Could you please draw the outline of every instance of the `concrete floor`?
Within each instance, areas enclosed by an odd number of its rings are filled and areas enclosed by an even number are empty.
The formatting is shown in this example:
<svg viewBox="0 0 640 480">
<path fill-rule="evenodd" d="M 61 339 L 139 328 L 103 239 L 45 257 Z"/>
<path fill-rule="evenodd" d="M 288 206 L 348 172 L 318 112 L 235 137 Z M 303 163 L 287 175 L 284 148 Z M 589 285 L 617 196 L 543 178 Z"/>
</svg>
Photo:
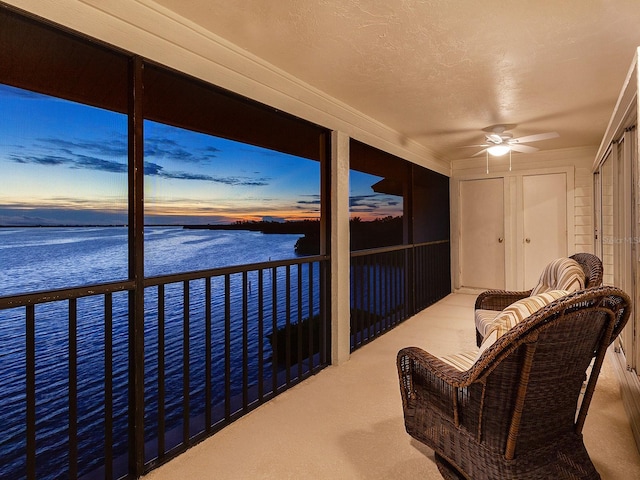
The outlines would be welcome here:
<svg viewBox="0 0 640 480">
<path fill-rule="evenodd" d="M 474 345 L 473 305 L 476 295 L 452 294 L 351 355 L 351 359 L 343 365 L 329 367 L 310 379 L 291 389 L 144 477 L 149 480 L 210 479 L 331 479 L 440 479 L 431 450 L 412 439 L 404 429 L 395 359 L 398 349 L 412 344 L 438 355 L 469 349 Z M 607 360 L 599 381 L 584 429 L 585 443 L 593 461 L 604 480 L 640 478 L 640 459 L 620 397 L 618 385 L 611 363 Z"/>
</svg>

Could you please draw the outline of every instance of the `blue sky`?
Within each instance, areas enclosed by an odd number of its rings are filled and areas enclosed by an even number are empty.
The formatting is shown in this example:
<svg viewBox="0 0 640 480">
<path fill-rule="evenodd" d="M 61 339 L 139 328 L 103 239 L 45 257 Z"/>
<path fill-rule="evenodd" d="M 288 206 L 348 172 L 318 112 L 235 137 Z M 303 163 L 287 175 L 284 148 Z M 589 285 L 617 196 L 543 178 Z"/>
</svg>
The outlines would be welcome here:
<svg viewBox="0 0 640 480">
<path fill-rule="evenodd" d="M 127 119 L 123 115 L 6 86 L 0 85 L 0 168 L 2 172 L 0 195 L 0 225 L 101 224 L 126 224 L 127 196 Z M 145 212 L 147 224 L 227 223 L 239 220 L 274 220 L 319 218 L 319 162 L 148 121 L 144 125 L 145 143 Z M 350 178 L 350 198 L 352 214 L 367 219 L 402 214 L 402 198 L 375 194 L 370 187 L 381 178 L 352 171 Z"/>
</svg>

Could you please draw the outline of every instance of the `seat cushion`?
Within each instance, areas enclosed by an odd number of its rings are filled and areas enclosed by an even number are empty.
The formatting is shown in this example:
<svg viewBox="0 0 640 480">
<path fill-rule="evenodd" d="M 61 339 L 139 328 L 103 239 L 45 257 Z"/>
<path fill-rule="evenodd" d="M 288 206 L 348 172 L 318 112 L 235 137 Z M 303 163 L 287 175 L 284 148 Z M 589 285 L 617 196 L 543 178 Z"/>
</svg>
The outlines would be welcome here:
<svg viewBox="0 0 640 480">
<path fill-rule="evenodd" d="M 530 296 L 515 302 L 504 309 L 486 329 L 486 333 L 480 347 L 479 354 L 481 354 L 494 343 L 501 336 L 511 328 L 537 311 L 547 305 L 571 292 L 564 290 L 553 290 Z"/>
<path fill-rule="evenodd" d="M 585 281 L 585 276 L 584 271 L 578 262 L 571 258 L 565 257 L 561 257 L 551 262 L 546 266 L 541 275 L 538 283 L 532 290 L 531 295 L 535 295 L 552 290 L 564 290 L 568 292 L 573 292 L 584 289 Z"/>
</svg>

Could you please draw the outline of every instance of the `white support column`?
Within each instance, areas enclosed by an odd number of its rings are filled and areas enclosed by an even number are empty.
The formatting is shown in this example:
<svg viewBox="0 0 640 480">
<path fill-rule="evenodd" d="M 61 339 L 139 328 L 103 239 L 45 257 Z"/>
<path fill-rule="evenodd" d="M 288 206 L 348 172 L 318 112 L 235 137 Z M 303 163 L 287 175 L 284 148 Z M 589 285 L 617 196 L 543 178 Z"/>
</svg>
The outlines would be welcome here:
<svg viewBox="0 0 640 480">
<path fill-rule="evenodd" d="M 331 326 L 332 364 L 338 365 L 349 360 L 350 354 L 350 273 L 349 206 L 349 136 L 342 132 L 333 130 L 331 140 L 332 149 L 331 162 L 331 305 Z"/>
</svg>

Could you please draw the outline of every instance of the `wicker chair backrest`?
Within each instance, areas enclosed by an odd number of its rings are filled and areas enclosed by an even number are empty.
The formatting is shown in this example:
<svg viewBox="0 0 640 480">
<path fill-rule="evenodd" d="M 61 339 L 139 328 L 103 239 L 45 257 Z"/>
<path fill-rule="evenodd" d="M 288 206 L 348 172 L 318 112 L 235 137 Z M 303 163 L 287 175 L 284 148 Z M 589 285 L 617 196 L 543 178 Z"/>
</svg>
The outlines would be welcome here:
<svg viewBox="0 0 640 480">
<path fill-rule="evenodd" d="M 577 253 L 570 257 L 578 262 L 582 267 L 585 273 L 585 288 L 592 288 L 602 285 L 603 277 L 603 265 L 600 259 L 595 255 L 588 253 Z"/>
</svg>

